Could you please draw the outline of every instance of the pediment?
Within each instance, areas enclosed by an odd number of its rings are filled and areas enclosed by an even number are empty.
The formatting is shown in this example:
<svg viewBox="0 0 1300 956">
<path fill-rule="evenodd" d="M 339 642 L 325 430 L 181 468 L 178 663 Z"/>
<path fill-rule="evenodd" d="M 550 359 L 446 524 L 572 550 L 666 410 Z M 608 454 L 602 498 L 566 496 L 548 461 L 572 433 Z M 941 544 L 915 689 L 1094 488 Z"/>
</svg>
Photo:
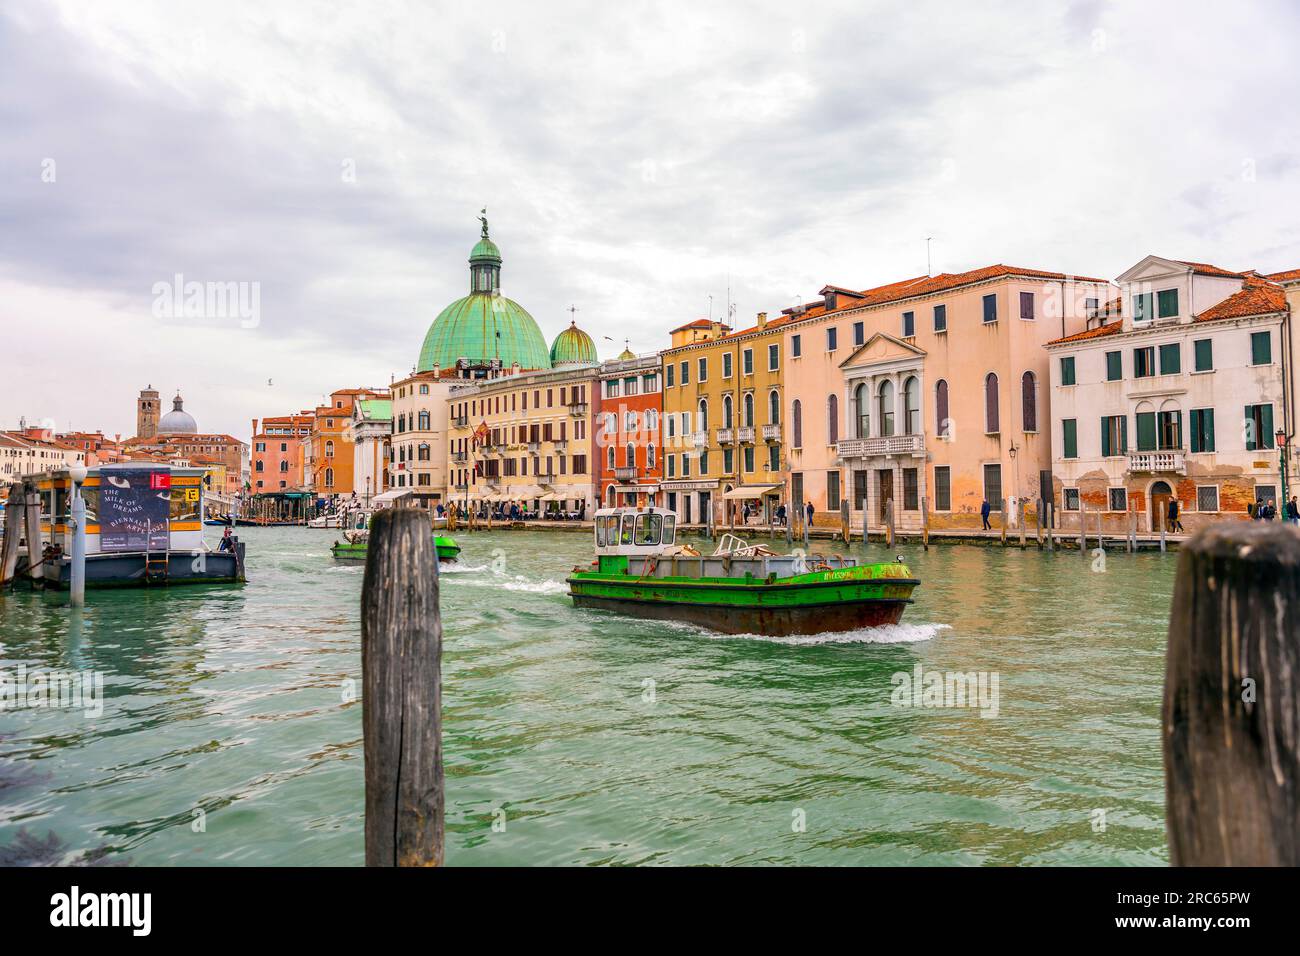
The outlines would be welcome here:
<svg viewBox="0 0 1300 956">
<path fill-rule="evenodd" d="M 839 368 L 859 367 L 896 362 L 900 360 L 914 360 L 927 354 L 923 349 L 886 333 L 876 332 L 841 364 Z"/>
<path fill-rule="evenodd" d="M 1141 282 L 1145 280 L 1160 278 L 1188 272 L 1188 267 L 1186 263 L 1167 259 L 1153 255 L 1148 255 L 1120 275 L 1117 280 L 1120 283 Z"/>
</svg>

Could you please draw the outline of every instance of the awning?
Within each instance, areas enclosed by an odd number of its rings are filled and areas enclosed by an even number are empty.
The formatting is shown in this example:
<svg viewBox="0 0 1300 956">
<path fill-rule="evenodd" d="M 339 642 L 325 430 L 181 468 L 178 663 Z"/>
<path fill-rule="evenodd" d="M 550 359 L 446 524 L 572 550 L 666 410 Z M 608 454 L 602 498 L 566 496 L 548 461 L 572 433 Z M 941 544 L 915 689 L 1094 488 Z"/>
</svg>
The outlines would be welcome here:
<svg viewBox="0 0 1300 956">
<path fill-rule="evenodd" d="M 371 500 L 373 504 L 381 506 L 389 504 L 395 503 L 400 499 L 414 494 L 414 489 L 402 489 L 390 490 L 374 496 Z"/>
<path fill-rule="evenodd" d="M 784 486 L 779 485 L 771 486 L 742 486 L 723 493 L 722 498 L 727 499 L 734 499 L 757 500 L 769 494 L 781 494 L 784 490 Z"/>
</svg>

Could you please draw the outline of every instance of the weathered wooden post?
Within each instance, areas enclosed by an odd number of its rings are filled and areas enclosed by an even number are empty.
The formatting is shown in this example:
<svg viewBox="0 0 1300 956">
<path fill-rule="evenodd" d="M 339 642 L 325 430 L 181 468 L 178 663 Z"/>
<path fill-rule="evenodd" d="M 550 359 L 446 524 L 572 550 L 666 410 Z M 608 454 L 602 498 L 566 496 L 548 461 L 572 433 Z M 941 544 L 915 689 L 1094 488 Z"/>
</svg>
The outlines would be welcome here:
<svg viewBox="0 0 1300 956">
<path fill-rule="evenodd" d="M 1165 513 L 1162 508 L 1159 513 L 1159 545 L 1161 553 L 1165 553 L 1167 549 L 1166 536 L 1166 524 Z"/>
<path fill-rule="evenodd" d="M 886 542 L 888 547 L 892 550 L 895 545 L 894 506 L 894 500 L 890 497 L 886 502 Z"/>
<path fill-rule="evenodd" d="M 848 544 L 850 540 L 850 530 L 849 503 L 846 499 L 841 501 L 841 531 L 844 542 Z"/>
<path fill-rule="evenodd" d="M 794 518 L 793 509 L 787 509 L 785 524 L 785 537 L 787 550 L 791 549 L 793 542 L 793 526 Z"/>
<path fill-rule="evenodd" d="M 1046 516 L 1045 525 L 1047 550 L 1054 553 L 1054 536 L 1055 508 L 1054 501 L 1050 501 L 1046 503 Z"/>
<path fill-rule="evenodd" d="M 440 674 L 442 631 L 440 622 L 438 560 L 426 523 L 415 510 L 383 509 L 372 518 L 361 603 L 362 635 L 363 731 L 365 763 L 365 862 L 367 866 L 440 866 L 444 860 L 444 787 L 441 740 L 441 697 Z"/>
<path fill-rule="evenodd" d="M 1025 550 L 1026 544 L 1025 513 L 1024 497 L 1020 497 L 1017 501 L 1017 521 L 1019 528 L 1019 546 L 1021 550 Z"/>
<path fill-rule="evenodd" d="M 1002 547 L 1006 547 L 1006 531 L 1007 517 L 1006 498 L 1000 499 L 1000 539 Z"/>
<path fill-rule="evenodd" d="M 1300 669 L 1300 538 L 1292 528 L 1267 522 L 1223 522 L 1200 532 L 1180 549 L 1168 636 L 1162 719 L 1167 833 L 1171 864 L 1178 866 L 1300 866 L 1300 697 L 1295 678 Z"/>
<path fill-rule="evenodd" d="M 5 517 L 5 532 L 2 551 L 0 551 L 0 585 L 7 584 L 12 581 L 16 571 L 23 516 L 24 493 L 22 482 L 14 482 L 9 487 Z"/>
<path fill-rule="evenodd" d="M 1079 549 L 1086 555 L 1087 550 L 1086 531 L 1086 503 L 1080 494 L 1079 507 Z"/>
<path fill-rule="evenodd" d="M 32 481 L 25 481 L 25 533 L 29 565 L 28 576 L 35 580 L 43 580 L 45 570 L 42 564 L 42 543 L 40 521 L 41 498 Z M 55 516 L 51 515 L 52 523 Z"/>
<path fill-rule="evenodd" d="M 1036 544 L 1039 550 L 1043 550 L 1044 545 L 1043 538 L 1044 512 L 1044 505 L 1043 501 L 1040 497 L 1036 502 L 1035 514 L 1036 522 L 1036 529 L 1035 536 Z"/>
<path fill-rule="evenodd" d="M 923 550 L 928 551 L 929 532 L 928 521 L 928 502 L 927 497 L 922 496 L 920 501 L 922 517 L 922 538 Z"/>
<path fill-rule="evenodd" d="M 869 511 L 867 498 L 863 498 L 861 502 L 862 512 L 862 533 L 864 549 L 869 542 L 869 529 L 868 525 L 869 517 Z"/>
</svg>

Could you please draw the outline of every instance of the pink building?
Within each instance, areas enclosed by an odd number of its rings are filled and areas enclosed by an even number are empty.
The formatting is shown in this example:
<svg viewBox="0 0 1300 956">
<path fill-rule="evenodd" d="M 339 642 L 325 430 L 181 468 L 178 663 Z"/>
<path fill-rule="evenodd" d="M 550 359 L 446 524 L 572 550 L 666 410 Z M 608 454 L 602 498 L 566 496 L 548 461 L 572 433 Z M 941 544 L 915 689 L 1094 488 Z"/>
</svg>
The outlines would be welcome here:
<svg viewBox="0 0 1300 956">
<path fill-rule="evenodd" d="M 1046 343 L 1084 328 L 1087 315 L 1114 294 L 1106 281 L 995 264 L 967 272 L 909 279 L 860 292 L 827 285 L 816 302 L 784 311 L 793 320 L 785 328 L 785 386 L 790 428 L 788 499 L 813 503 L 816 523 L 838 523 L 841 500 L 848 500 L 857 528 L 866 509 L 871 527 L 883 525 L 886 501 L 893 500 L 897 528 L 919 527 L 923 501 L 933 527 L 979 527 L 981 504 L 986 498 L 996 514 L 1005 506 L 1012 515 L 1020 498 L 1030 507 L 1043 492 L 1050 496 L 1052 457 Z"/>
</svg>

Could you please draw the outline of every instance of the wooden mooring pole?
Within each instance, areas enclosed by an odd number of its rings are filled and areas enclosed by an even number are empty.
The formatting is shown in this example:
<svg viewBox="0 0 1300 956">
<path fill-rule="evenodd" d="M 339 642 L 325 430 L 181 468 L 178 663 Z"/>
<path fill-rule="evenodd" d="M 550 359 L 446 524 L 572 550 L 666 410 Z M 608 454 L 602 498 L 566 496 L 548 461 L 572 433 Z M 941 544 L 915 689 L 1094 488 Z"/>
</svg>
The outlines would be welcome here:
<svg viewBox="0 0 1300 956">
<path fill-rule="evenodd" d="M 1162 727 L 1165 774 L 1167 837 L 1171 864 L 1178 866 L 1300 866 L 1300 691 L 1295 677 L 1300 671 L 1300 538 L 1292 528 L 1267 522 L 1224 522 L 1202 531 L 1180 549 L 1168 636 Z"/>
<path fill-rule="evenodd" d="M 894 500 L 891 498 L 886 501 L 886 524 L 887 546 L 892 550 L 895 545 L 894 506 Z"/>
<path fill-rule="evenodd" d="M 1000 540 L 1001 546 L 1005 548 L 1006 544 L 1007 518 L 1006 498 L 999 499 L 1000 509 Z"/>
<path fill-rule="evenodd" d="M 849 504 L 847 500 L 841 500 L 841 529 L 844 542 L 848 544 L 851 536 L 850 527 Z"/>
<path fill-rule="evenodd" d="M 378 511 L 372 519 L 361 602 L 362 630 L 363 731 L 365 764 L 365 862 L 367 866 L 440 866 L 444 860 L 444 787 L 441 740 L 441 699 L 440 674 L 442 631 L 440 619 L 438 563 L 432 537 L 420 511 L 398 508 Z"/>
<path fill-rule="evenodd" d="M 42 564 L 42 542 L 40 516 L 41 498 L 32 480 L 24 481 L 25 493 L 25 534 L 28 556 L 28 576 L 34 580 L 44 580 L 46 570 Z"/>
<path fill-rule="evenodd" d="M 9 488 L 5 518 L 5 532 L 2 551 L 0 551 L 0 584 L 8 584 L 14 579 L 19 553 L 19 543 L 23 518 L 24 491 L 21 483 L 13 482 Z"/>
<path fill-rule="evenodd" d="M 1025 550 L 1026 544 L 1025 511 L 1024 497 L 1017 498 L 1017 521 L 1019 528 L 1019 546 L 1021 550 Z"/>
<path fill-rule="evenodd" d="M 923 496 L 920 501 L 922 518 L 922 538 L 923 550 L 928 551 L 929 534 L 928 511 L 928 502 L 927 497 Z"/>
</svg>

